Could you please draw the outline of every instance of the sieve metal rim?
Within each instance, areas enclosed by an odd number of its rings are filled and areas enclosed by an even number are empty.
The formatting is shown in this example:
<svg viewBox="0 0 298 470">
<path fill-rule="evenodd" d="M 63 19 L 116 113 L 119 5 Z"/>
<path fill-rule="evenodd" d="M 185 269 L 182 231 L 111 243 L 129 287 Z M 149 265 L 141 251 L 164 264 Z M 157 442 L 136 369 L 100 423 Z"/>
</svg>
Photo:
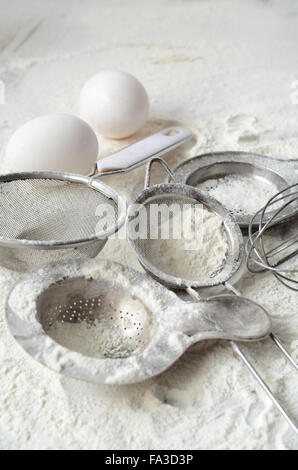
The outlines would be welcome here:
<svg viewBox="0 0 298 470">
<path fill-rule="evenodd" d="M 231 278 L 238 270 L 242 262 L 244 246 L 242 233 L 238 224 L 223 205 L 215 199 L 211 197 L 205 197 L 198 189 L 191 186 L 179 183 L 163 183 L 154 185 L 142 191 L 128 208 L 126 219 L 126 229 L 127 239 L 131 247 L 135 252 L 142 267 L 155 279 L 162 282 L 166 286 L 173 289 L 198 288 L 212 287 L 223 284 Z M 177 277 L 167 274 L 158 269 L 152 264 L 142 255 L 136 245 L 136 241 L 130 236 L 129 223 L 134 214 L 134 205 L 136 204 L 145 206 L 149 202 L 150 198 L 167 194 L 176 194 L 181 197 L 183 195 L 198 202 L 203 204 L 208 209 L 217 214 L 222 218 L 228 239 L 229 247 L 225 268 L 213 277 L 205 281 L 183 280 L 178 284 Z"/>
<path fill-rule="evenodd" d="M 63 248 L 72 248 L 83 245 L 90 244 L 99 240 L 105 240 L 110 236 L 115 233 L 124 225 L 126 217 L 126 201 L 119 193 L 94 177 L 81 175 L 73 173 L 46 171 L 40 171 L 36 172 L 23 172 L 6 174 L 0 176 L 0 184 L 21 180 L 33 180 L 37 179 L 65 181 L 72 183 L 79 183 L 88 186 L 112 200 L 117 204 L 118 212 L 118 216 L 114 226 L 106 230 L 91 236 L 87 237 L 69 240 L 35 240 L 19 239 L 0 237 L 0 246 L 15 247 L 23 248 L 30 247 L 41 250 L 45 249 L 52 250 Z"/>
</svg>

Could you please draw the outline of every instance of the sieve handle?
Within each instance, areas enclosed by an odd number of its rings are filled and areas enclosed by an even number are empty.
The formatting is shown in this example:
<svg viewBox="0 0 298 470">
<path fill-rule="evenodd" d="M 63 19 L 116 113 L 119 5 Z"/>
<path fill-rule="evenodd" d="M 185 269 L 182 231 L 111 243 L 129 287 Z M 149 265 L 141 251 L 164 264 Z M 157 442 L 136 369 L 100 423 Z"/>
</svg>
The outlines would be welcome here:
<svg viewBox="0 0 298 470">
<path fill-rule="evenodd" d="M 179 146 L 191 138 L 192 136 L 191 132 L 187 129 L 179 126 L 171 126 L 160 131 L 125 148 L 114 154 L 97 161 L 97 169 L 100 175 L 97 176 L 122 173 L 129 171 L 141 165 L 148 159 L 162 155 Z"/>
<path fill-rule="evenodd" d="M 180 324 L 174 325 L 191 337 L 191 342 L 194 343 L 206 339 L 224 339 L 236 341 L 257 341 L 266 338 L 271 332 L 271 321 L 265 310 L 261 306 L 250 300 L 244 297 L 237 297 L 233 295 L 222 295 L 200 300 L 198 303 L 189 303 L 182 307 L 182 314 Z"/>
<path fill-rule="evenodd" d="M 163 167 L 168 174 L 170 178 L 174 183 L 175 181 L 175 177 L 167 163 L 162 159 L 158 157 L 155 157 L 151 159 L 147 165 L 145 178 L 144 189 L 145 189 L 149 188 L 150 184 L 152 167 L 153 163 L 157 162 L 158 163 Z"/>
</svg>

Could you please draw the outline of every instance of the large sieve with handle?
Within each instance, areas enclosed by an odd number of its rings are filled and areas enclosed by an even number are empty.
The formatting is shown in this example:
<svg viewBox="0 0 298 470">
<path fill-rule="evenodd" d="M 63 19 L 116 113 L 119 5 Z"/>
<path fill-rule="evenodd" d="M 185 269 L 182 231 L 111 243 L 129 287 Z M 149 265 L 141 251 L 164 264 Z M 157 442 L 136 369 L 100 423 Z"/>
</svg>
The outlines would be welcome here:
<svg viewBox="0 0 298 470">
<path fill-rule="evenodd" d="M 153 156 L 163 154 L 180 145 L 191 137 L 191 132 L 177 125 L 162 130 L 97 162 L 88 176 L 61 172 L 53 172 L 49 171 L 7 174 L 0 177 L 0 264 L 10 269 L 25 271 L 34 266 L 65 257 L 96 256 L 105 244 L 109 236 L 115 233 L 124 224 L 126 213 L 126 205 L 124 199 L 113 189 L 99 180 L 102 176 L 130 171 L 140 165 Z M 98 219 L 97 210 L 99 206 L 104 206 L 113 215 L 104 229 L 98 229 Z"/>
</svg>

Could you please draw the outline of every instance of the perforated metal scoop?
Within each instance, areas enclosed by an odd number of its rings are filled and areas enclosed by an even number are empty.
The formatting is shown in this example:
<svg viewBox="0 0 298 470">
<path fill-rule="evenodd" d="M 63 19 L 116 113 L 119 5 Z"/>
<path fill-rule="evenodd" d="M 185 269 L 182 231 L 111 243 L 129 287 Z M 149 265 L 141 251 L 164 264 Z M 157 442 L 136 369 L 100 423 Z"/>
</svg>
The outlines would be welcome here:
<svg viewBox="0 0 298 470">
<path fill-rule="evenodd" d="M 160 163 L 175 182 L 174 177 L 168 165 L 161 159 L 153 158 L 147 166 L 147 170 L 144 190 L 128 208 L 127 219 L 127 238 L 131 246 L 137 255 L 141 264 L 150 275 L 167 286 L 174 289 L 212 287 L 220 285 L 229 280 L 238 269 L 242 261 L 243 245 L 242 235 L 238 225 L 226 209 L 217 201 L 213 198 L 204 196 L 199 190 L 188 185 L 176 183 L 166 183 L 150 186 L 151 169 L 154 162 Z M 152 245 L 152 240 L 149 231 L 152 225 L 151 218 L 154 212 L 151 208 L 164 206 L 170 209 L 173 205 L 180 206 L 182 211 L 185 206 L 202 207 L 205 211 L 216 214 L 222 222 L 223 234 L 226 238 L 227 248 L 224 258 L 219 266 L 205 278 L 196 278 L 192 279 L 171 274 L 169 270 L 165 270 L 161 263 L 164 256 L 156 257 Z M 135 236 L 135 220 L 140 218 L 141 211 L 145 211 L 141 215 L 146 221 L 147 233 L 142 237 Z M 195 250 L 192 256 L 196 256 Z M 200 263 L 199 257 L 196 263 Z"/>
<path fill-rule="evenodd" d="M 10 269 L 22 271 L 49 261 L 67 257 L 96 256 L 105 244 L 109 236 L 115 233 L 125 223 L 126 205 L 124 199 L 114 190 L 97 179 L 105 175 L 126 172 L 142 164 L 153 155 L 163 154 L 180 145 L 191 137 L 191 133 L 182 127 L 175 126 L 165 129 L 130 146 L 113 155 L 100 160 L 94 167 L 90 175 L 85 176 L 59 172 L 46 172 L 18 173 L 0 176 L 0 264 Z M 98 229 L 99 218 L 97 210 L 100 206 L 105 208 L 112 214 L 106 227 Z M 97 176 L 96 169 L 100 172 Z"/>
<path fill-rule="evenodd" d="M 7 322 L 14 337 L 27 352 L 37 360 L 53 370 L 77 378 L 98 383 L 121 384 L 138 382 L 161 373 L 180 357 L 188 347 L 196 342 L 210 338 L 252 341 L 263 339 L 270 333 L 271 323 L 265 311 L 254 302 L 233 296 L 220 296 L 197 303 L 184 302 L 175 295 L 146 275 L 114 262 L 98 260 L 69 260 L 43 266 L 22 277 L 10 293 L 7 303 Z"/>
</svg>

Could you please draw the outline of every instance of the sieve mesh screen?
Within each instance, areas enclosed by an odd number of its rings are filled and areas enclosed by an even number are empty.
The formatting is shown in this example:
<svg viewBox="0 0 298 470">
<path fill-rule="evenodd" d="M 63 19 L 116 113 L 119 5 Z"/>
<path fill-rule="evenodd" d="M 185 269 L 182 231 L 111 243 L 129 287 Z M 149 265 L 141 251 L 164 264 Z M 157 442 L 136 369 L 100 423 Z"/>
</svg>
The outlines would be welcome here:
<svg viewBox="0 0 298 470">
<path fill-rule="evenodd" d="M 99 191 L 92 188 L 85 184 L 51 179 L 19 179 L 7 182 L 1 182 L 0 187 L 0 238 L 45 241 L 56 240 L 64 242 L 80 239 L 86 239 L 94 235 L 99 218 L 95 211 L 102 204 L 108 205 L 114 214 L 113 222 L 115 223 L 118 217 L 117 204 Z"/>
</svg>

